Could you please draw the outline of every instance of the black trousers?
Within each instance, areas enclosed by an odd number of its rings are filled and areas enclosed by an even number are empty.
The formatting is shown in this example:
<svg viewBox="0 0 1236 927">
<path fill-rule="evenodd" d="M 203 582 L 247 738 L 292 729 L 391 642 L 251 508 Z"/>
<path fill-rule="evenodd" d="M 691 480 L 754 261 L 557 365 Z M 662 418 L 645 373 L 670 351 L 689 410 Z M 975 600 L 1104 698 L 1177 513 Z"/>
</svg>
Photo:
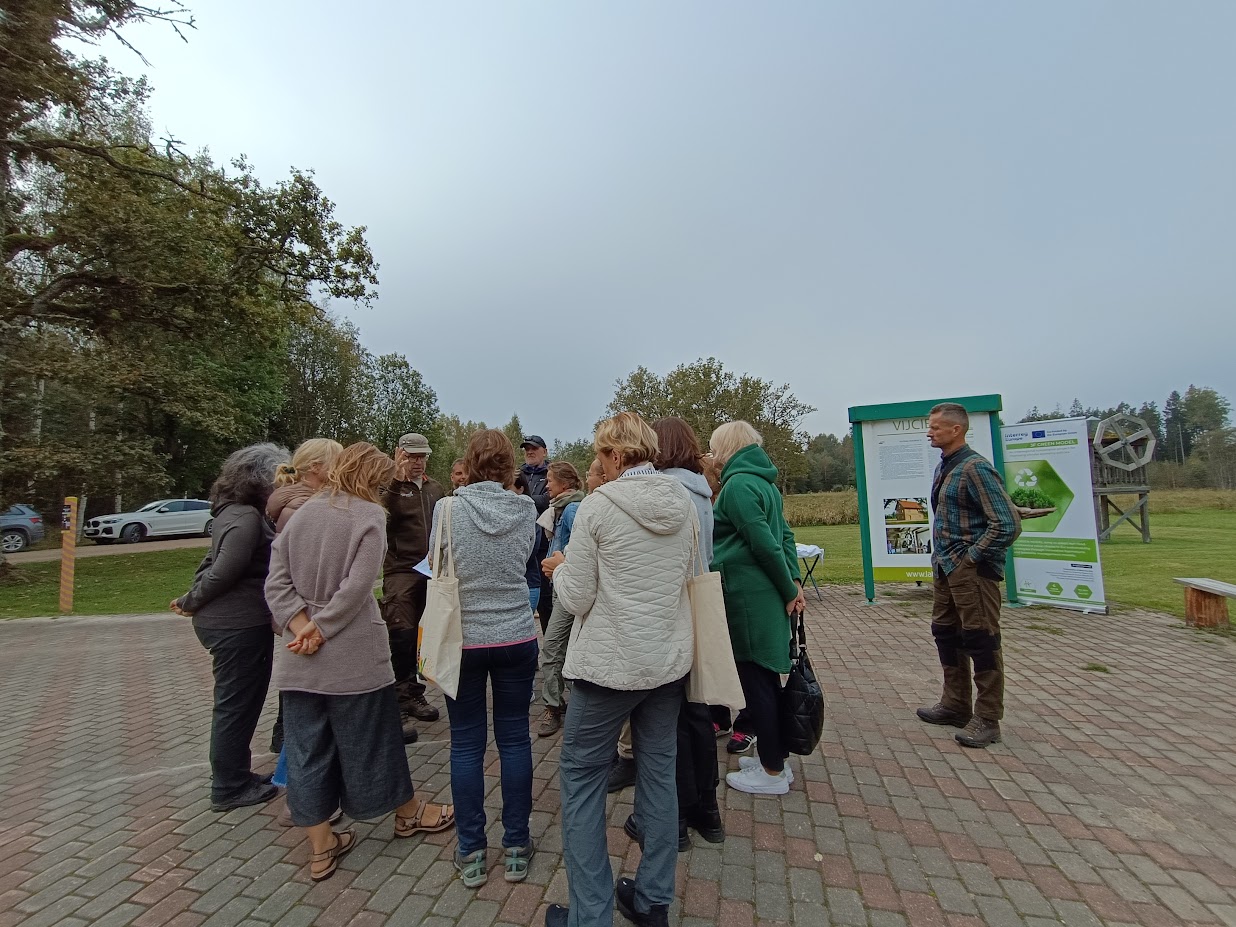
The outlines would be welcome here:
<svg viewBox="0 0 1236 927">
<path fill-rule="evenodd" d="M 732 727 L 733 732 L 752 734 L 749 718 L 745 708 L 739 711 L 737 716 L 733 716 L 729 708 L 725 706 L 709 706 L 711 720 L 724 729 Z"/>
<path fill-rule="evenodd" d="M 198 639 L 212 657 L 214 681 L 214 703 L 211 728 L 210 759 L 212 770 L 212 800 L 226 801 L 242 792 L 253 782 L 250 747 L 266 697 L 272 670 L 274 636 L 268 623 L 258 627 L 229 630 L 194 628 Z"/>
<path fill-rule="evenodd" d="M 713 732 L 710 706 L 686 701 L 685 692 L 678 716 L 677 739 L 676 779 L 680 817 L 694 810 L 714 807 L 716 803 L 716 791 L 719 781 L 716 742 Z"/>
<path fill-rule="evenodd" d="M 788 754 L 783 745 L 781 734 L 781 688 L 779 674 L 752 662 L 737 662 L 736 666 L 747 704 L 745 710 L 749 732 L 757 737 L 756 748 L 761 762 L 766 769 L 776 772 L 782 770 Z"/>
</svg>

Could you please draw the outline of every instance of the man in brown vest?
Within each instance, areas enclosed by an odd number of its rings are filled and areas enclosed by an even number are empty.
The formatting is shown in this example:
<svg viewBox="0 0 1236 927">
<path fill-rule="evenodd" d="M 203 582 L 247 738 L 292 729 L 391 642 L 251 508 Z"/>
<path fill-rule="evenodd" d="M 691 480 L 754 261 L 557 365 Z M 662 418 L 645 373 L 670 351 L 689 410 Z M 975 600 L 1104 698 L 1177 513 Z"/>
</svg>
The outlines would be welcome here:
<svg viewBox="0 0 1236 927">
<path fill-rule="evenodd" d="M 419 624 L 426 604 L 427 577 L 413 569 L 428 554 L 434 505 L 445 495 L 442 485 L 425 475 L 427 460 L 432 451 L 426 438 L 419 433 L 408 433 L 400 438 L 395 451 L 396 472 L 394 480 L 383 496 L 383 502 L 388 511 L 387 532 L 388 549 L 384 565 L 381 611 L 388 628 L 392 660 L 403 723 L 405 744 L 415 742 L 418 734 L 411 720 L 436 721 L 440 712 L 425 700 L 425 685 L 416 677 Z"/>
</svg>

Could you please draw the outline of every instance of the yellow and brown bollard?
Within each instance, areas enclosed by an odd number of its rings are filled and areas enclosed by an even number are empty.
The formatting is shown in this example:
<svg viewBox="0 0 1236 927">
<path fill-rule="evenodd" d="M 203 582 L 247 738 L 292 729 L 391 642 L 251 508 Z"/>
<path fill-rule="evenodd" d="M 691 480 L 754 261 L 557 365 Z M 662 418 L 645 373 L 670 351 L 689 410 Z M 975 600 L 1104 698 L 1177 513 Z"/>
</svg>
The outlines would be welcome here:
<svg viewBox="0 0 1236 927">
<path fill-rule="evenodd" d="M 59 609 L 62 614 L 68 614 L 73 611 L 76 546 L 78 522 L 78 497 L 67 497 L 62 508 L 61 529 L 62 548 L 60 586 Z"/>
</svg>

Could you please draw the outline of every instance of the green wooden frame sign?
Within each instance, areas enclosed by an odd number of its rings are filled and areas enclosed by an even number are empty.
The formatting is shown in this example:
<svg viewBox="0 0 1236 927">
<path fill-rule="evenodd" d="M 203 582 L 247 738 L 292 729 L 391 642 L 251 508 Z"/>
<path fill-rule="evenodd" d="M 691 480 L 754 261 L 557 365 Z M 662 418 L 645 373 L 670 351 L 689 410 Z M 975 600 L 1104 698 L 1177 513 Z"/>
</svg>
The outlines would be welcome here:
<svg viewBox="0 0 1236 927">
<path fill-rule="evenodd" d="M 897 419 L 926 417 L 934 406 L 943 402 L 959 403 L 970 413 L 988 413 L 993 453 L 993 462 L 998 473 L 1004 473 L 1003 447 L 1000 429 L 1003 424 L 999 416 L 1002 406 L 1001 395 L 984 395 L 849 407 L 848 413 L 854 449 L 864 575 L 864 590 L 868 602 L 874 602 L 876 586 L 873 569 L 870 515 L 862 423 Z M 1011 548 L 1006 557 L 1006 589 L 1008 602 L 1016 604 L 1016 579 Z"/>
</svg>

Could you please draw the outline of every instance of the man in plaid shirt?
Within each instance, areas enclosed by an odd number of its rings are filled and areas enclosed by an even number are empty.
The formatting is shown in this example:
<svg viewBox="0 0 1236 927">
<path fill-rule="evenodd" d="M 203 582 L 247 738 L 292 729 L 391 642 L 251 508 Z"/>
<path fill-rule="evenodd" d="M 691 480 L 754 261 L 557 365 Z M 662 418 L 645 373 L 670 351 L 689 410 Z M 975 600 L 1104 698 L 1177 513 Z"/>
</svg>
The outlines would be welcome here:
<svg viewBox="0 0 1236 927">
<path fill-rule="evenodd" d="M 933 479 L 932 502 L 934 513 L 932 557 L 934 580 L 932 627 L 943 671 L 943 694 L 937 705 L 916 710 L 924 722 L 964 728 L 955 738 L 964 746 L 982 748 L 1000 740 L 1004 681 L 999 620 L 1001 595 L 999 587 L 1006 553 L 1020 532 L 1020 518 L 994 466 L 965 443 L 970 417 L 959 403 L 941 403 L 929 412 L 928 441 L 943 454 Z M 971 672 L 978 697 L 972 702 Z"/>
</svg>

